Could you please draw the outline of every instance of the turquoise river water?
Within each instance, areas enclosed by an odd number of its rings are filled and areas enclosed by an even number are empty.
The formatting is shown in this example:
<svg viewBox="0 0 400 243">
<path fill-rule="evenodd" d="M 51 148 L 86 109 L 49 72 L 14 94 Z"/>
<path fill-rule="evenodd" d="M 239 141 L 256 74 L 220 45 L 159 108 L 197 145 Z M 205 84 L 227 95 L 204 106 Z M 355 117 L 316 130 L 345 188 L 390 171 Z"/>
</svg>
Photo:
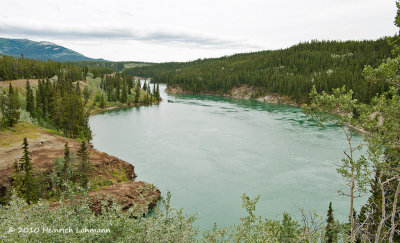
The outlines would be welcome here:
<svg viewBox="0 0 400 243">
<path fill-rule="evenodd" d="M 344 188 L 344 182 L 336 172 L 335 162 L 339 162 L 346 147 L 346 140 L 341 130 L 333 126 L 323 129 L 318 127 L 303 114 L 300 108 L 290 106 L 264 103 L 250 100 L 231 99 L 222 97 L 203 95 L 169 95 L 162 91 L 163 102 L 158 105 L 118 109 L 95 115 L 90 118 L 90 126 L 94 134 L 93 141 L 95 148 L 132 163 L 138 176 L 137 180 L 142 180 L 155 184 L 165 196 L 168 189 L 172 194 L 172 203 L 175 208 L 183 208 L 185 213 L 192 214 L 197 213 L 197 224 L 202 230 L 211 228 L 214 222 L 224 226 L 238 224 L 245 211 L 241 206 L 241 196 L 244 192 L 251 196 L 262 196 L 256 208 L 256 214 L 273 219 L 281 219 L 283 212 L 287 212 L 300 219 L 300 208 L 304 209 L 308 212 L 315 210 L 321 215 L 325 216 L 330 200 L 333 204 L 335 217 L 341 220 L 348 220 L 349 199 L 338 195 L 338 190 Z M 354 139 L 353 143 L 360 143 L 363 139 L 359 136 Z M 366 198 L 356 201 L 357 209 Z M 166 85 L 162 85 L 159 90 L 164 90 Z"/>
</svg>

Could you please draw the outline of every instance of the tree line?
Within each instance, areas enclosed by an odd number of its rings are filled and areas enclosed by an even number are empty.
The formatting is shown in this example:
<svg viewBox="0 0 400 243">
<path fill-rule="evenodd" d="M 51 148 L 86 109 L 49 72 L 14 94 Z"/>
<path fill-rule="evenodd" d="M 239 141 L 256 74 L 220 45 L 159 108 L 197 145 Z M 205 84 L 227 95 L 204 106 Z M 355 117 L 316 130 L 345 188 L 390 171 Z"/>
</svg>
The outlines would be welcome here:
<svg viewBox="0 0 400 243">
<path fill-rule="evenodd" d="M 83 68 L 79 67 L 68 62 L 64 63 L 53 61 L 39 61 L 31 59 L 26 59 L 22 56 L 19 58 L 8 56 L 0 56 L 0 81 L 8 80 L 21 79 L 29 79 L 33 78 L 38 79 L 45 79 L 50 78 L 56 76 L 54 75 L 62 76 L 62 79 L 66 79 L 70 81 L 83 80 L 85 79 Z"/>
<path fill-rule="evenodd" d="M 385 39 L 380 39 L 375 41 L 314 41 L 302 43 L 283 50 L 267 51 L 239 54 L 217 58 L 199 60 L 183 63 L 172 62 L 136 68 L 126 69 L 123 73 L 150 78 L 155 82 L 167 83 L 168 87 L 180 86 L 184 92 L 204 93 L 229 94 L 232 88 L 244 85 L 250 86 L 256 89 L 256 97 L 271 93 L 290 96 L 299 102 L 308 101 L 308 94 L 315 84 L 317 91 L 329 91 L 344 85 L 355 92 L 355 98 L 363 102 L 368 102 L 377 94 L 388 90 L 388 85 L 384 83 L 373 83 L 364 79 L 362 71 L 366 64 L 376 68 L 381 61 L 392 56 L 391 48 Z"/>
<path fill-rule="evenodd" d="M 39 68 L 43 65 L 49 65 L 55 68 L 46 75 L 53 78 L 38 79 L 37 86 L 32 86 L 27 78 L 25 90 L 21 90 L 13 87 L 11 81 L 7 90 L 0 91 L 0 126 L 13 126 L 20 120 L 21 112 L 26 111 L 33 120 L 40 125 L 50 128 L 56 129 L 62 132 L 64 136 L 75 138 L 80 138 L 91 139 L 91 132 L 88 123 L 89 111 L 97 106 L 103 108 L 120 104 L 126 104 L 149 105 L 160 101 L 159 85 L 154 83 L 152 88 L 148 81 L 143 81 L 143 86 L 141 80 L 136 80 L 131 76 L 117 72 L 109 74 L 99 72 L 100 79 L 95 79 L 96 84 L 92 84 L 86 81 L 86 77 L 91 70 L 85 66 L 83 68 L 74 66 L 68 63 L 59 66 L 60 63 L 50 61 L 46 62 L 29 60 L 29 59 L 9 57 L 3 56 L 1 60 L 10 60 L 10 62 L 5 62 L 1 69 L 12 70 L 16 63 L 20 63 L 21 67 L 30 64 Z M 24 75 L 16 73 L 12 78 L 32 77 L 36 77 L 35 69 L 25 69 Z M 107 67 L 92 67 L 96 69 L 109 68 Z M 89 100 L 94 100 L 94 102 L 89 102 Z M 53 77 L 56 72 L 57 75 Z"/>
<path fill-rule="evenodd" d="M 137 104 L 141 103 L 147 105 L 157 102 L 161 101 L 159 90 L 159 84 L 153 83 L 153 88 L 152 90 L 151 85 L 148 81 L 144 81 L 142 86 L 140 79 L 136 80 L 130 75 L 121 74 L 117 72 L 112 75 L 105 75 L 100 84 L 100 88 L 106 93 L 106 98 L 108 102 L 120 102 L 124 104 Z M 103 94 L 100 99 L 104 100 Z M 144 93 L 140 94 L 142 90 Z"/>
</svg>

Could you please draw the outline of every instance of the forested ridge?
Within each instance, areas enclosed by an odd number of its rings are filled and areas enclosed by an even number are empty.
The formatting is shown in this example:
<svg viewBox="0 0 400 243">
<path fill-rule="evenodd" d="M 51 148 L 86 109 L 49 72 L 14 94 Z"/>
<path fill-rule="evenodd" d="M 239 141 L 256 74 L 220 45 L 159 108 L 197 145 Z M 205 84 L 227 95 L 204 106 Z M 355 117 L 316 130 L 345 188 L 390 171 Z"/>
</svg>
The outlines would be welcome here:
<svg viewBox="0 0 400 243">
<path fill-rule="evenodd" d="M 20 120 L 58 131 L 64 136 L 74 138 L 91 139 L 91 132 L 87 122 L 90 112 L 104 109 L 108 107 L 119 107 L 129 105 L 149 105 L 160 100 L 158 84 L 151 87 L 148 82 L 143 82 L 143 87 L 140 80 L 135 80 L 132 76 L 124 75 L 114 71 L 107 66 L 89 65 L 79 66 L 75 64 L 52 61 L 38 61 L 30 59 L 26 59 L 22 56 L 18 58 L 7 56 L 0 56 L 0 82 L 9 82 L 6 80 L 27 79 L 24 87 L 13 87 L 14 81 L 11 81 L 6 89 L 0 88 L 0 127 L 13 127 Z M 29 79 L 33 80 L 35 84 L 31 84 Z"/>
<path fill-rule="evenodd" d="M 70 80 L 81 80 L 85 79 L 83 69 L 77 66 L 70 63 L 63 63 L 55 61 L 41 61 L 30 59 L 25 59 L 22 54 L 21 58 L 19 58 L 8 56 L 0 56 L 0 81 L 8 80 L 33 78 L 40 79 L 45 79 L 50 78 L 56 75 L 62 76 L 66 79 Z"/>
<path fill-rule="evenodd" d="M 355 91 L 355 98 L 363 102 L 368 102 L 376 94 L 387 90 L 388 86 L 383 83 L 374 83 L 365 81 L 362 72 L 366 64 L 375 67 L 385 59 L 391 57 L 391 47 L 385 39 L 380 39 L 375 41 L 370 40 L 360 41 L 313 41 L 299 44 L 283 50 L 263 51 L 252 53 L 237 54 L 232 56 L 200 60 L 185 63 L 173 62 L 135 68 L 126 69 L 123 73 L 144 77 L 151 77 L 153 82 L 162 82 L 167 83 L 168 87 L 180 87 L 184 92 L 199 93 L 206 93 L 229 94 L 232 88 L 246 85 L 256 88 L 255 97 L 271 93 L 290 96 L 297 101 L 305 102 L 314 84 L 318 91 L 327 91 L 346 85 L 346 87 Z"/>
</svg>

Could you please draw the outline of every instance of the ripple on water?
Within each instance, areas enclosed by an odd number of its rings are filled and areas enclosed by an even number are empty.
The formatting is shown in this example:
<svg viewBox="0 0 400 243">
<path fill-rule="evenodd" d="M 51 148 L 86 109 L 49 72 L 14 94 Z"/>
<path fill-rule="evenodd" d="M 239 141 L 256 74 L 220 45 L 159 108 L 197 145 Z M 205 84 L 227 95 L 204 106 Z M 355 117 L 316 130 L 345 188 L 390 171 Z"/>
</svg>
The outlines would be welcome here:
<svg viewBox="0 0 400 243">
<path fill-rule="evenodd" d="M 321 215 L 325 214 L 330 201 L 333 202 L 336 219 L 347 220 L 348 199 L 339 197 L 337 192 L 342 181 L 335 169 L 334 162 L 340 161 L 346 142 L 341 131 L 333 125 L 323 128 L 316 127 L 314 122 L 305 116 L 298 107 L 264 103 L 255 101 L 231 99 L 213 96 L 183 95 L 172 96 L 161 92 L 164 102 L 155 106 L 123 109 L 92 116 L 89 122 L 94 134 L 93 143 L 97 149 L 114 155 L 133 163 L 139 180 L 145 180 L 158 186 L 164 195 L 168 189 L 172 192 L 172 202 L 175 207 L 184 209 L 188 213 L 198 213 L 198 224 L 202 230 L 212 227 L 213 222 L 223 225 L 229 225 L 240 222 L 239 218 L 244 215 L 240 198 L 244 192 L 252 196 L 261 195 L 256 214 L 271 218 L 281 217 L 283 212 L 289 212 L 299 217 L 301 207 L 307 211 L 315 210 Z M 360 142 L 362 138 L 355 136 L 355 143 Z M 361 205 L 363 199 L 357 201 L 357 207 Z M 165 90 L 163 84 L 160 90 Z"/>
</svg>

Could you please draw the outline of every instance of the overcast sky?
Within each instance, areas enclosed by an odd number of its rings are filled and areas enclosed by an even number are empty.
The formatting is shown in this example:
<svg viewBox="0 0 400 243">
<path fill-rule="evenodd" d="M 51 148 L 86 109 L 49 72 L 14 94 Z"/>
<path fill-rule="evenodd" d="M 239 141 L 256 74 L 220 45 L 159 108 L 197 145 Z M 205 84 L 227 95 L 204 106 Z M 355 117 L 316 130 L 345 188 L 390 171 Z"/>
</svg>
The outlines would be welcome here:
<svg viewBox="0 0 400 243">
<path fill-rule="evenodd" d="M 397 30 L 393 23 L 396 12 L 395 0 L 224 0 L 87 0 L 83 1 L 31 0 L 1 0 L 0 23 L 0 37 L 15 38 L 26 38 L 38 41 L 50 41 L 74 50 L 92 58 L 102 58 L 115 61 L 130 60 L 159 62 L 164 61 L 185 61 L 208 57 L 216 57 L 243 52 L 285 48 L 302 41 L 319 40 L 351 40 L 374 39 L 395 34 Z"/>
</svg>

